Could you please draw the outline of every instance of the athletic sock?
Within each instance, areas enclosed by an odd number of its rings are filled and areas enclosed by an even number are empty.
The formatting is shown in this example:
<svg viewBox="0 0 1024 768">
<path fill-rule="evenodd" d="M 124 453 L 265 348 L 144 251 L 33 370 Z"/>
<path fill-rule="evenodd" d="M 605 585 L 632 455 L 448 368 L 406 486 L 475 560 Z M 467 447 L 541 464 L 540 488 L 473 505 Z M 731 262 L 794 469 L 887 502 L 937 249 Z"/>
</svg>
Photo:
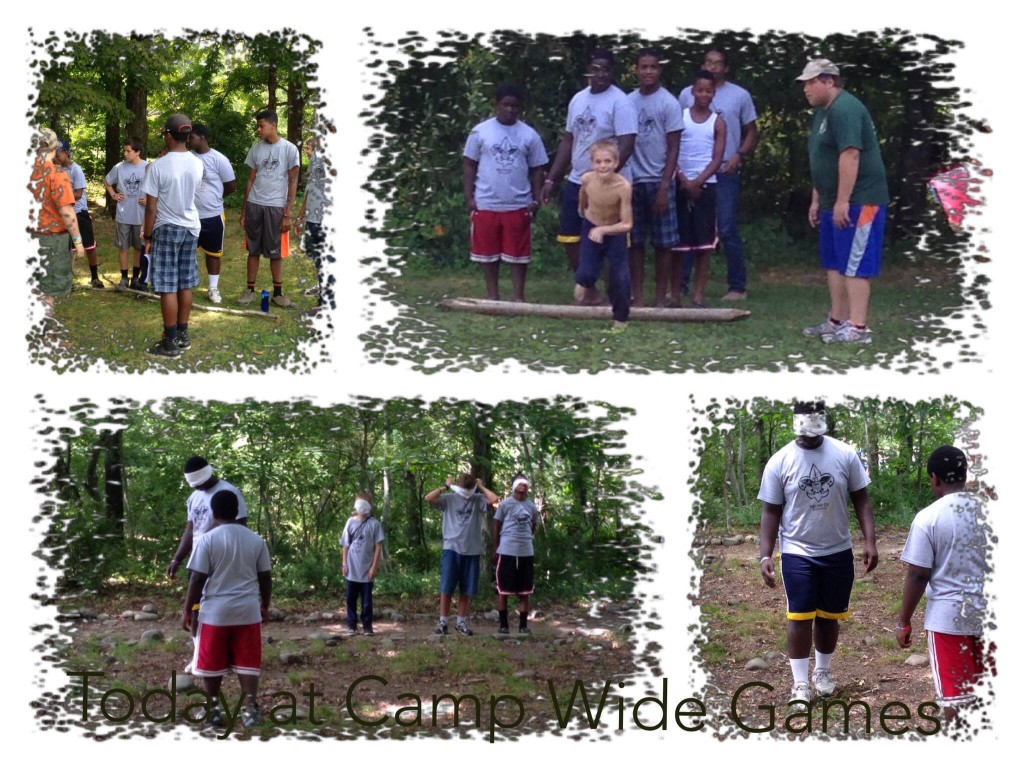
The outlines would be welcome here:
<svg viewBox="0 0 1024 768">
<path fill-rule="evenodd" d="M 178 333 L 187 332 L 188 330 L 188 323 L 181 324 L 180 323 L 176 325 L 176 329 Z"/>
<path fill-rule="evenodd" d="M 809 658 L 805 658 L 799 659 L 789 658 L 794 681 L 794 684 L 804 683 L 805 685 L 808 681 L 809 665 Z"/>
<path fill-rule="evenodd" d="M 499 610 L 499 627 L 507 629 L 509 625 L 508 622 L 508 609 L 504 610 Z"/>
<path fill-rule="evenodd" d="M 834 318 L 830 315 L 829 317 L 829 321 L 834 325 L 839 326 L 843 325 L 844 321 L 838 320 Z"/>
<path fill-rule="evenodd" d="M 164 326 L 164 332 L 165 338 L 172 343 L 176 341 L 177 335 L 177 328 L 176 324 L 171 326 Z"/>
<path fill-rule="evenodd" d="M 209 287 L 212 291 L 218 288 L 219 280 L 219 274 L 215 275 L 208 275 L 209 281 Z"/>
<path fill-rule="evenodd" d="M 98 279 L 98 265 L 90 265 L 90 269 L 91 277 L 94 281 Z"/>
<path fill-rule="evenodd" d="M 444 615 L 440 615 L 439 619 L 439 623 L 446 626 L 448 623 L 448 616 Z"/>
<path fill-rule="evenodd" d="M 256 281 L 252 281 L 251 282 L 247 281 L 247 289 L 253 291 L 255 290 Z"/>
<path fill-rule="evenodd" d="M 141 271 L 141 267 L 133 267 L 132 270 L 132 280 L 137 280 L 139 276 Z"/>
<path fill-rule="evenodd" d="M 273 296 L 279 296 L 283 295 L 282 287 L 282 283 L 275 282 L 273 285 Z"/>
<path fill-rule="evenodd" d="M 867 327 L 867 325 L 860 325 L 851 323 L 852 326 L 859 331 L 866 331 Z"/>
<path fill-rule="evenodd" d="M 519 612 L 519 629 L 521 630 L 527 628 L 528 614 L 523 612 Z"/>
<path fill-rule="evenodd" d="M 122 279 L 128 280 L 128 270 L 126 269 L 121 269 L 120 271 Z"/>
<path fill-rule="evenodd" d="M 815 671 L 821 670 L 824 671 L 830 670 L 831 663 L 834 653 L 822 653 L 816 650 L 815 651 Z"/>
<path fill-rule="evenodd" d="M 467 623 L 467 617 L 465 616 L 457 615 L 456 620 L 456 624 L 459 626 L 465 626 Z"/>
</svg>

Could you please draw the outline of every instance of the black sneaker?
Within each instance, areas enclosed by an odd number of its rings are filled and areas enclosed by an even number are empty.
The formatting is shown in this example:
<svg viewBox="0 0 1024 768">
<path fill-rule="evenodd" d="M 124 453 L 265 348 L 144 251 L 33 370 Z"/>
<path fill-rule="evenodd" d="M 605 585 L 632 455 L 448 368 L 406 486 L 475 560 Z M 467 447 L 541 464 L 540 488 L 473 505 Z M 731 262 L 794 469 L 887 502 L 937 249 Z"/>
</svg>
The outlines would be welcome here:
<svg viewBox="0 0 1024 768">
<path fill-rule="evenodd" d="M 173 358 L 181 355 L 182 351 L 178 346 L 177 342 L 171 342 L 165 336 L 161 340 L 146 350 L 147 354 L 156 356 Z"/>
<path fill-rule="evenodd" d="M 105 286 L 103 282 L 97 278 L 93 278 L 90 282 L 90 287 L 95 290 L 105 290 Z"/>
<path fill-rule="evenodd" d="M 371 628 L 373 627 L 367 627 L 363 629 L 363 635 L 366 636 L 371 636 L 375 634 L 373 629 Z"/>
<path fill-rule="evenodd" d="M 132 278 L 128 286 L 131 290 L 146 291 L 146 284 L 137 278 Z"/>
<path fill-rule="evenodd" d="M 243 707 L 243 713 L 242 724 L 244 728 L 249 729 L 256 727 L 262 723 L 258 705 L 253 705 L 249 707 Z"/>
<path fill-rule="evenodd" d="M 220 727 L 223 723 L 223 713 L 219 705 L 214 705 L 210 710 L 207 717 L 207 724 L 214 727 Z"/>
<path fill-rule="evenodd" d="M 434 631 L 434 634 L 441 635 L 449 635 L 449 630 L 447 622 L 439 622 L 437 626 Z"/>
<path fill-rule="evenodd" d="M 176 342 L 178 349 L 183 351 L 191 348 L 191 344 L 190 335 L 188 330 L 178 330 L 176 336 Z"/>
<path fill-rule="evenodd" d="M 519 634 L 530 635 L 532 634 L 532 632 L 529 628 L 525 626 L 521 626 L 518 630 Z"/>
<path fill-rule="evenodd" d="M 456 628 L 458 633 L 464 636 L 471 636 L 475 633 L 467 626 L 469 625 L 465 622 L 456 622 Z"/>
<path fill-rule="evenodd" d="M 510 628 L 507 626 L 499 626 L 498 633 L 501 634 L 505 635 L 510 634 Z"/>
</svg>

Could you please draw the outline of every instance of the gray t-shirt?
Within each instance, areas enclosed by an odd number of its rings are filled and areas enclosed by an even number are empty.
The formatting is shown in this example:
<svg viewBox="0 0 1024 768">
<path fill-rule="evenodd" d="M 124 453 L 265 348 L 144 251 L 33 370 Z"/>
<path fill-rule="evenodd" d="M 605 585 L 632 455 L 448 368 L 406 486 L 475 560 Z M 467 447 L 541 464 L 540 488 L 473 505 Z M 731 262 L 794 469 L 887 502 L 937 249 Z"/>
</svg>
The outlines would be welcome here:
<svg viewBox="0 0 1024 768">
<path fill-rule="evenodd" d="M 982 636 L 987 607 L 984 591 L 985 579 L 990 570 L 987 554 L 989 543 L 987 534 L 989 529 L 980 506 L 974 498 L 965 492 L 945 495 L 918 513 L 912 523 L 901 559 L 907 563 L 932 570 L 926 592 L 927 600 L 924 621 L 925 629 L 946 634 Z"/>
<path fill-rule="evenodd" d="M 70 178 L 73 190 L 83 190 L 82 196 L 75 201 L 73 210 L 76 214 L 88 211 L 87 188 L 86 178 L 82 169 L 77 163 L 72 162 L 67 169 L 67 173 Z"/>
<path fill-rule="evenodd" d="M 223 212 L 223 190 L 225 184 L 235 180 L 235 175 L 230 162 L 225 155 L 214 149 L 210 149 L 207 153 L 200 154 L 194 151 L 191 153 L 202 162 L 203 166 L 202 184 L 195 201 L 200 220 L 220 216 Z"/>
<path fill-rule="evenodd" d="M 132 164 L 125 161 L 116 164 L 105 177 L 108 184 L 115 187 L 117 192 L 124 194 L 125 199 L 118 202 L 115 219 L 117 223 L 133 225 L 141 225 L 144 219 L 145 207 L 139 204 L 139 198 L 145 193 L 141 190 L 146 172 L 147 164 L 144 160 L 137 164 Z"/>
<path fill-rule="evenodd" d="M 541 516 L 532 501 L 527 499 L 521 502 L 512 497 L 508 497 L 499 504 L 493 519 L 501 521 L 500 539 L 497 554 L 527 558 L 534 555 L 534 528 Z"/>
<path fill-rule="evenodd" d="M 187 566 L 189 570 L 207 574 L 209 578 L 204 585 L 199 614 L 202 623 L 218 626 L 232 626 L 253 624 L 261 621 L 260 596 L 257 574 L 271 571 L 271 563 L 268 548 L 261 536 L 243 526 L 229 523 L 215 526 L 206 534 L 195 548 Z"/>
<path fill-rule="evenodd" d="M 510 211 L 525 208 L 534 201 L 530 181 L 530 170 L 546 164 L 548 157 L 539 134 L 532 127 L 520 121 L 508 126 L 501 123 L 494 117 L 475 126 L 468 137 L 463 156 L 478 163 L 474 195 L 478 209 L 489 211 Z"/>
<path fill-rule="evenodd" d="M 853 447 L 827 436 L 818 448 L 811 450 L 801 448 L 794 440 L 773 455 L 765 467 L 758 497 L 763 502 L 783 506 L 779 535 L 780 551 L 785 554 L 820 557 L 852 548 L 849 522 L 848 493 L 866 488 L 870 481 Z"/>
<path fill-rule="evenodd" d="M 738 152 L 742 139 L 742 127 L 756 121 L 757 115 L 750 93 L 734 83 L 726 81 L 716 90 L 711 103 L 711 110 L 722 115 L 726 122 L 727 128 L 723 163 Z M 681 106 L 685 109 L 693 105 L 692 86 L 688 86 L 680 93 L 679 100 Z"/>
<path fill-rule="evenodd" d="M 299 153 L 295 145 L 280 137 L 275 143 L 271 144 L 264 141 L 259 141 L 251 147 L 245 159 L 245 164 L 257 171 L 256 176 L 247 201 L 258 205 L 273 207 L 284 207 L 287 201 L 288 191 L 288 175 L 290 170 L 300 165 Z"/>
<path fill-rule="evenodd" d="M 314 153 L 310 158 L 305 195 L 305 218 L 308 223 L 321 224 L 327 202 L 325 191 L 327 175 L 325 162 L 322 156 Z"/>
<path fill-rule="evenodd" d="M 579 184 L 583 174 L 591 169 L 590 146 L 600 140 L 613 139 L 618 136 L 637 134 L 637 115 L 627 96 L 617 87 L 613 85 L 599 94 L 593 94 L 589 87 L 578 92 L 570 101 L 565 130 L 573 135 L 572 154 L 572 166 L 568 181 Z M 620 172 L 627 180 L 631 180 L 628 163 Z"/>
<path fill-rule="evenodd" d="M 434 505 L 443 512 L 442 521 L 443 549 L 450 550 L 463 555 L 482 555 L 484 550 L 482 528 L 488 508 L 486 497 L 477 491 L 466 500 L 454 492 L 442 494 Z"/>
<path fill-rule="evenodd" d="M 636 89 L 627 96 L 637 114 L 637 134 L 634 150 L 628 162 L 634 182 L 660 182 L 667 162 L 667 141 L 666 134 L 681 131 L 683 127 L 683 116 L 678 100 L 669 93 L 665 88 L 661 87 L 651 95 L 645 95 Z"/>
<path fill-rule="evenodd" d="M 376 545 L 384 541 L 385 537 L 381 524 L 375 517 L 370 516 L 363 520 L 354 515 L 347 523 L 340 541 L 341 547 L 348 547 L 347 559 L 348 573 L 346 577 L 348 581 L 361 583 L 370 582 L 369 570 L 373 562 Z"/>
<path fill-rule="evenodd" d="M 247 519 L 247 507 L 239 490 L 233 485 L 221 479 L 211 488 L 206 490 L 194 489 L 186 501 L 187 513 L 187 520 L 193 523 L 193 547 L 212 526 L 213 518 L 210 502 L 214 494 L 222 490 L 230 490 L 236 495 L 239 507 L 236 520 Z"/>
<path fill-rule="evenodd" d="M 185 228 L 198 237 L 200 230 L 199 216 L 196 206 L 196 198 L 203 181 L 203 163 L 190 152 L 168 152 L 165 156 L 153 162 L 150 167 L 142 186 L 142 193 L 157 198 L 154 232 L 161 227 L 171 225 Z"/>
</svg>

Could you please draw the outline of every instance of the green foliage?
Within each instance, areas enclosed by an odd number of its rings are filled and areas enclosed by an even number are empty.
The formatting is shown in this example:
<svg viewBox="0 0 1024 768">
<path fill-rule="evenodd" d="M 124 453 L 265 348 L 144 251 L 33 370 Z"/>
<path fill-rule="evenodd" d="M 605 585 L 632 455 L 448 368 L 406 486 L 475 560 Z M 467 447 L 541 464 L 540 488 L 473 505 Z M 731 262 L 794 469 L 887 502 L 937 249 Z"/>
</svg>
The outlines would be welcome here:
<svg viewBox="0 0 1024 768">
<path fill-rule="evenodd" d="M 620 421 L 628 413 L 604 404 L 589 405 L 566 397 L 552 401 L 507 402 L 492 406 L 469 402 L 367 401 L 356 406 L 316 407 L 307 402 L 235 404 L 170 400 L 145 406 L 121 403 L 111 415 L 89 402 L 76 406 L 71 414 L 79 426 L 52 436 L 55 464 L 45 478 L 47 491 L 57 498 L 43 510 L 49 525 L 42 553 L 50 564 L 63 572 L 61 590 L 96 589 L 113 582 L 159 583 L 184 527 L 184 502 L 189 492 L 180 473 L 186 459 L 195 453 L 208 457 L 219 475 L 238 485 L 247 501 L 249 526 L 267 539 L 274 565 L 275 594 L 303 597 L 341 594 L 339 541 L 356 492 L 369 491 L 387 537 L 376 589 L 381 596 L 414 597 L 435 594 L 442 538 L 440 516 L 422 497 L 459 471 L 471 470 L 500 496 L 509 495 L 513 473 L 525 470 L 547 514 L 536 535 L 538 587 L 552 600 L 594 594 L 626 597 L 649 564 L 636 506 L 649 492 L 634 481 L 630 457 L 623 455 Z M 124 467 L 102 473 L 113 444 L 118 446 Z M 123 495 L 123 509 L 114 503 Z"/>
<path fill-rule="evenodd" d="M 973 130 L 959 110 L 963 106 L 958 89 L 951 87 L 952 57 L 962 44 L 888 28 L 880 33 L 830 35 L 824 38 L 771 31 L 756 36 L 746 32 L 725 31 L 713 34 L 688 28 L 666 38 L 648 39 L 631 32 L 614 36 L 529 34 L 507 31 L 473 35 L 443 32 L 435 45 L 416 35 L 392 42 L 375 38 L 371 31 L 367 69 L 376 74 L 375 90 L 362 116 L 375 132 L 366 152 L 377 151 L 377 163 L 367 186 L 384 206 L 383 225 L 370 233 L 387 239 L 389 255 L 406 257 L 411 264 L 464 265 L 468 244 L 468 226 L 461 186 L 461 150 L 472 126 L 493 114 L 493 93 L 500 83 L 514 80 L 525 87 L 529 96 L 522 119 L 538 130 L 551 158 L 562 134 L 567 104 L 574 93 L 584 86 L 587 51 L 603 47 L 617 55 L 617 84 L 627 92 L 636 86 L 632 59 L 639 48 L 654 44 L 664 51 L 663 83 L 675 95 L 688 84 L 707 46 L 723 46 L 730 54 L 730 77 L 752 92 L 759 116 L 760 141 L 753 161 L 745 165 L 742 210 L 745 220 L 770 219 L 783 222 L 792 236 L 811 239 L 805 223 L 810 191 L 805 138 L 810 115 L 807 103 L 794 78 L 809 57 L 824 54 L 841 64 L 848 88 L 866 104 L 876 123 L 894 202 L 890 230 L 892 237 L 926 234 L 936 249 L 949 245 L 929 234 L 934 218 L 924 184 L 937 170 L 968 151 L 966 138 Z M 551 243 L 540 236 L 535 232 L 535 243 Z"/>
<path fill-rule="evenodd" d="M 939 400 L 911 402 L 897 400 L 851 399 L 828 406 L 830 436 L 855 446 L 871 478 L 870 492 L 876 523 L 907 528 L 915 513 L 932 502 L 925 465 L 932 450 L 943 444 L 963 443 L 970 425 L 981 413 L 975 406 L 949 397 Z M 762 504 L 756 498 L 764 465 L 775 452 L 796 437 L 792 428 L 792 402 L 758 400 L 714 402 L 708 412 L 712 427 L 699 430 L 703 441 L 693 487 L 701 500 L 697 513 L 699 521 L 714 528 L 755 527 L 759 524 Z"/>
</svg>

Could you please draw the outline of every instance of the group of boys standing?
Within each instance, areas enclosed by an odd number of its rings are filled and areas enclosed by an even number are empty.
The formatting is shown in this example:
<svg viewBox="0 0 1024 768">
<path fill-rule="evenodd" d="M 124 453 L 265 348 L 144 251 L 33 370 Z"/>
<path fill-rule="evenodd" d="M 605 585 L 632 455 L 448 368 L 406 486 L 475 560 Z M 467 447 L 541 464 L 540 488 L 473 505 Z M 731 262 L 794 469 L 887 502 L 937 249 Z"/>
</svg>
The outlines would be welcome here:
<svg viewBox="0 0 1024 768">
<path fill-rule="evenodd" d="M 130 136 L 124 147 L 124 161 L 115 165 L 103 179 L 104 189 L 116 201 L 115 238 L 121 275 L 118 290 L 145 290 L 148 282 L 161 297 L 164 334 L 159 342 L 147 350 L 151 354 L 174 358 L 192 346 L 188 326 L 192 302 L 192 289 L 199 284 L 197 254 L 204 253 L 209 281 L 208 297 L 213 304 L 222 303 L 219 282 L 225 239 L 224 198 L 236 191 L 236 179 L 229 159 L 210 146 L 207 128 L 180 113 L 169 116 L 162 129 L 164 147 L 158 159 L 150 163 L 142 159 L 143 140 Z M 278 114 L 267 109 L 256 116 L 257 141 L 244 159 L 249 171 L 240 223 L 246 236 L 247 284 L 237 303 L 247 306 L 257 298 L 255 288 L 261 255 L 269 258 L 273 284 L 272 302 L 278 307 L 295 308 L 282 289 L 282 238 L 291 230 L 307 225 L 307 254 L 315 259 L 319 277 L 325 173 L 313 139 L 307 144 L 312 172 L 298 222 L 292 219 L 300 165 L 298 149 L 277 132 Z M 60 219 L 51 215 L 48 233 L 70 233 L 78 257 L 78 240 L 89 259 L 91 288 L 101 289 L 95 239 L 87 202 L 85 174 L 71 158 L 71 148 L 67 139 L 54 142 L 56 136 L 45 128 L 43 144 L 67 181 L 55 181 L 71 190 L 77 227 L 60 226 Z M 58 289 L 41 286 L 45 295 L 68 295 L 71 285 L 70 261 L 47 259 L 43 272 L 61 271 Z M 129 280 L 129 253 L 134 255 Z"/>
<path fill-rule="evenodd" d="M 515 301 L 524 301 L 525 274 L 531 255 L 530 227 L 534 212 L 549 201 L 564 176 L 558 234 L 576 281 L 575 300 L 582 305 L 602 303 L 594 288 L 606 257 L 609 261 L 607 281 L 615 328 L 625 327 L 631 306 L 644 307 L 644 248 L 649 240 L 655 252 L 655 305 L 680 307 L 682 293 L 690 293 L 692 306 L 703 309 L 711 253 L 721 238 L 727 261 L 728 285 L 723 302 L 747 299 L 745 260 L 738 224 L 741 168 L 758 143 L 757 114 L 749 91 L 727 80 L 729 68 L 726 51 L 714 47 L 705 53 L 701 69 L 677 99 L 661 85 L 662 52 L 647 47 L 636 54 L 637 89 L 627 95 L 613 84 L 614 56 L 600 49 L 588 55 L 588 86 L 572 96 L 562 139 L 546 174 L 548 157 L 537 131 L 519 120 L 525 95 L 519 86 L 505 85 L 498 89 L 496 116 L 474 127 L 464 150 L 463 189 L 471 219 L 471 259 L 483 265 L 488 298 L 498 299 L 498 264 L 509 262 Z M 867 324 L 868 280 L 878 274 L 888 195 L 875 128 L 863 104 L 843 90 L 838 68 L 827 59 L 814 59 L 797 78 L 815 112 L 809 144 L 813 193 L 808 219 L 819 231 L 821 262 L 827 273 L 831 304 L 827 321 L 803 331 L 826 342 L 871 342 Z"/>
</svg>

